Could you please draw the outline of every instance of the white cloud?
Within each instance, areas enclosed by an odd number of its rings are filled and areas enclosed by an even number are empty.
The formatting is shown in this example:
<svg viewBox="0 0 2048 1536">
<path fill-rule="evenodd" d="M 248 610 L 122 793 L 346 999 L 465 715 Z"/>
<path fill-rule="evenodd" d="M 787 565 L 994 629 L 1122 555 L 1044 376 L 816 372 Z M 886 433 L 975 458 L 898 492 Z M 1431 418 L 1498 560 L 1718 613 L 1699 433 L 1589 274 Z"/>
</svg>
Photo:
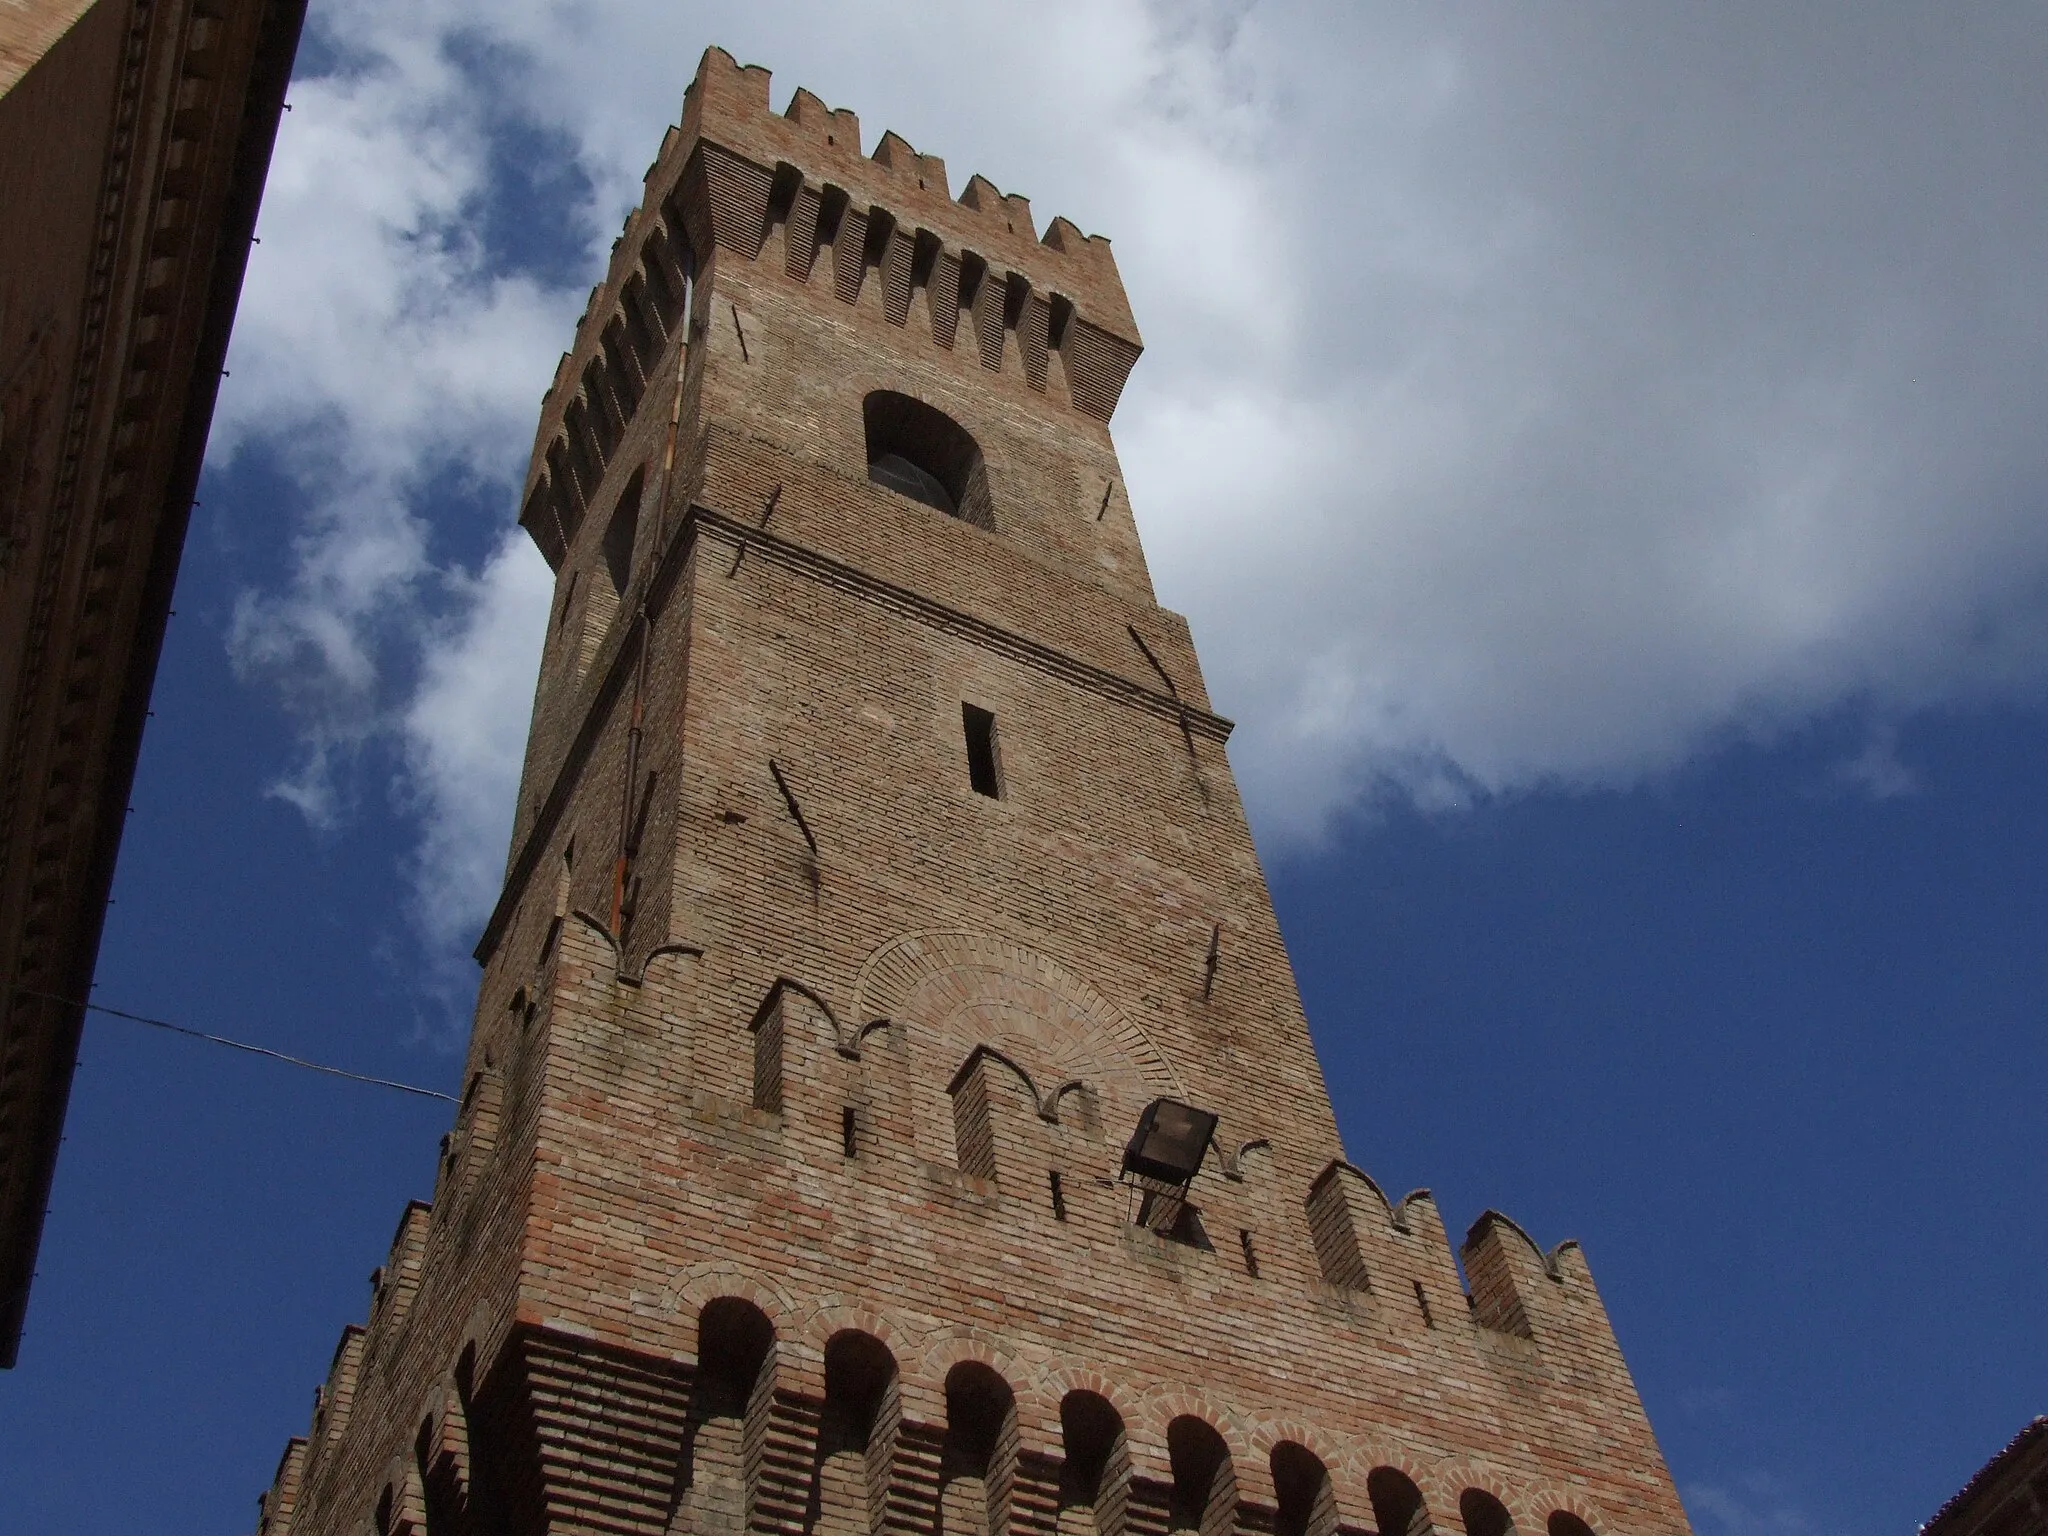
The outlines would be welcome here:
<svg viewBox="0 0 2048 1536">
<path fill-rule="evenodd" d="M 1149 346 L 1116 425 L 1162 598 L 1191 614 L 1219 706 L 1241 717 L 1233 754 L 1264 834 L 1304 842 L 1390 786 L 1437 805 L 1531 788 L 1627 785 L 1735 738 L 1766 737 L 1845 706 L 1869 714 L 1874 747 L 1842 779 L 1877 795 L 1911 786 L 1888 733 L 1913 710 L 1953 700 L 2036 699 L 2048 674 L 2048 376 L 2041 372 L 2048 217 L 2029 191 L 2048 133 L 2033 100 L 2044 44 L 2025 7 L 1973 9 L 1969 26 L 1923 6 L 1861 6 L 1823 27 L 1750 3 L 1701 12 L 1053 2 L 1036 8 L 760 3 L 734 15 L 678 4 L 370 0 L 318 16 L 353 67 L 295 88 L 239 331 L 224 441 L 286 442 L 320 497 L 287 589 L 249 596 L 235 639 L 244 670 L 286 681 L 316 770 L 368 730 L 400 731 L 425 828 L 421 869 L 456 868 L 436 910 L 483 904 L 504 833 L 458 786 L 501 797 L 520 728 L 457 701 L 526 695 L 531 659 L 500 607 L 535 602 L 531 579 L 497 563 L 459 580 L 439 568 L 421 488 L 447 468 L 502 486 L 520 474 L 535 404 L 584 292 L 497 270 L 470 227 L 506 101 L 572 146 L 591 187 L 592 275 L 706 41 L 775 67 L 778 103 L 799 82 L 946 157 L 957 189 L 974 170 L 1113 237 Z M 384 699 L 393 624 L 425 663 L 410 707 Z M 510 94 L 456 61 L 481 41 L 526 69 Z M 487 722 L 490 746 L 422 734 L 433 718 Z M 313 813 L 334 802 L 331 780 L 309 770 L 288 788 Z"/>
<path fill-rule="evenodd" d="M 1797 1501 L 1778 1478 L 1765 1473 L 1749 1473 L 1722 1484 L 1689 1483 L 1682 1497 L 1702 1536 L 1819 1536 L 1823 1528 Z"/>
<path fill-rule="evenodd" d="M 1867 733 L 1864 747 L 1857 755 L 1838 764 L 1834 773 L 1838 782 L 1872 800 L 1892 799 L 1914 793 L 1919 787 L 1918 777 L 1898 754 L 1896 729 L 1888 722 L 1874 722 Z"/>
<path fill-rule="evenodd" d="M 395 739 L 408 777 L 397 789 L 422 817 L 414 887 L 434 945 L 449 950 L 490 898 L 475 870 L 507 833 L 521 731 L 474 706 L 528 693 L 540 622 L 533 614 L 535 556 L 499 552 L 472 573 L 437 549 L 435 491 L 467 490 L 511 506 L 535 404 L 578 308 L 571 292 L 496 267 L 475 225 L 488 192 L 490 82 L 451 63 L 432 25 L 344 34 L 347 69 L 298 81 L 269 184 L 212 445 L 217 463 L 253 446 L 273 452 L 308 504 L 292 538 L 292 572 L 282 589 L 241 593 L 228 642 L 239 675 L 271 685 L 297 725 L 303 752 L 271 789 L 324 829 L 348 819 L 359 751 L 374 739 Z M 465 751 L 449 736 L 454 718 L 485 727 Z M 482 698 L 455 697 L 466 681 Z"/>
<path fill-rule="evenodd" d="M 416 919 L 435 955 L 464 955 L 498 894 L 506 860 L 505 848 L 526 732 L 526 708 L 550 604 L 553 575 L 521 530 L 508 533 L 475 577 L 459 571 L 451 578 L 459 589 L 455 616 L 428 632 L 422 674 L 402 717 L 408 780 L 424 829 L 412 868 Z"/>
</svg>

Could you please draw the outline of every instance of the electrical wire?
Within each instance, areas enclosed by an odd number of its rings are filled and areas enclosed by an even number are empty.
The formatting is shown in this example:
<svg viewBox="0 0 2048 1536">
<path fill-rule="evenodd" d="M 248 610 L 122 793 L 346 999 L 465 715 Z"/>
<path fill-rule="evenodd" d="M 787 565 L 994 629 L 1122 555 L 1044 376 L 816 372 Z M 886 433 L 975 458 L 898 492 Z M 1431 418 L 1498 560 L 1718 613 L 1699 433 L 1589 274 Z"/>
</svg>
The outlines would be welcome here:
<svg viewBox="0 0 2048 1536">
<path fill-rule="evenodd" d="M 414 1095 L 454 1103 L 460 1102 L 455 1095 L 403 1082 L 367 1075 L 297 1057 L 274 1049 L 232 1039 L 168 1021 L 90 1002 L 83 1002 L 9 983 L 15 994 L 97 1013 L 156 1028 L 206 1042 L 266 1057 L 290 1065 L 356 1082 L 388 1088 Z"/>
</svg>

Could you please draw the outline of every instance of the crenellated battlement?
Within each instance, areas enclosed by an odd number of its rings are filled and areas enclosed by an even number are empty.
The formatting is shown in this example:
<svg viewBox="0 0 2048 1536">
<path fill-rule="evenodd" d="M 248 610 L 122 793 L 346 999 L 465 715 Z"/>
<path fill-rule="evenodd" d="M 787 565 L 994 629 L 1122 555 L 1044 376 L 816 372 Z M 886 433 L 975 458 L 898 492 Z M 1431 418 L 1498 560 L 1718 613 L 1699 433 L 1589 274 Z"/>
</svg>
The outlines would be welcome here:
<svg viewBox="0 0 2048 1536">
<path fill-rule="evenodd" d="M 650 174 L 649 191 L 706 142 L 772 176 L 784 163 L 799 168 L 809 181 L 842 188 L 855 206 L 886 208 L 900 223 L 928 229 L 945 245 L 1027 273 L 1041 290 L 1064 292 L 1092 322 L 1137 345 L 1142 343 L 1106 237 L 1084 235 L 1069 220 L 1055 217 L 1041 241 L 1026 196 L 1002 193 L 987 177 L 972 175 L 957 200 L 952 197 L 943 158 L 920 153 L 893 131 L 885 132 L 872 155 L 862 155 L 859 120 L 853 111 L 829 108 L 806 88 L 796 90 L 786 111 L 776 114 L 769 104 L 770 72 L 757 66 L 739 66 L 722 48 L 708 47 L 685 97 L 680 130 Z M 716 231 L 734 241 L 731 248 L 752 254 L 760 247 L 747 219 Z"/>
<path fill-rule="evenodd" d="M 294 1437 L 289 1440 L 274 1472 L 272 1485 L 259 1498 L 259 1516 L 256 1536 L 284 1536 L 291 1528 L 302 1489 L 308 1442 L 304 1437 Z"/>
<path fill-rule="evenodd" d="M 1476 1327 L 1557 1349 L 1564 1358 L 1582 1359 L 1593 1342 L 1618 1361 L 1610 1324 L 1577 1241 L 1568 1239 L 1545 1253 L 1519 1224 L 1491 1209 L 1474 1221 L 1455 1256 L 1431 1192 L 1419 1189 L 1393 1204 L 1370 1176 L 1344 1161 L 1331 1163 L 1311 1186 L 1306 1203 L 1307 1219 L 1322 1279 L 1336 1291 L 1366 1293 L 1393 1309 L 1413 1308 L 1431 1328 L 1467 1312 Z M 1446 1300 L 1462 1299 L 1465 1306 L 1446 1310 Z"/>
<path fill-rule="evenodd" d="M 688 341 L 712 321 L 707 300 L 696 303 L 698 281 L 722 254 L 749 263 L 778 262 L 785 278 L 826 290 L 848 306 L 877 305 L 890 325 L 917 333 L 939 353 L 968 352 L 990 373 L 1016 375 L 1027 388 L 1102 422 L 1109 420 L 1143 346 L 1107 240 L 1056 217 L 1039 239 L 1028 199 L 973 175 L 957 200 L 950 196 L 943 161 L 886 132 L 871 157 L 861 155 L 858 119 L 800 88 L 781 115 L 767 106 L 768 74 L 711 48 L 686 95 L 682 125 L 670 131 L 613 249 L 605 278 L 592 289 L 571 350 L 563 354 L 543 404 L 526 491 L 527 524 L 552 560 L 558 560 L 620 440 L 650 393 L 672 400 L 688 363 Z"/>
</svg>

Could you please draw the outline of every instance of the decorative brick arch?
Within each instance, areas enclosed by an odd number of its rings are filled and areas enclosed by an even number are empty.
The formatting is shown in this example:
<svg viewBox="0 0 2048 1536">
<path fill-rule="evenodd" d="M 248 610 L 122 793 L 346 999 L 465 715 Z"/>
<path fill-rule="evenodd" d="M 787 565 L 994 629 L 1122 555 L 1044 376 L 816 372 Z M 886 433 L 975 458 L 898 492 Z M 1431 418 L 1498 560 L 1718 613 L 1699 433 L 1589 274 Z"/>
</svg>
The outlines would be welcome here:
<svg viewBox="0 0 2048 1536">
<path fill-rule="evenodd" d="M 826 1343 L 837 1333 L 850 1330 L 869 1334 L 887 1347 L 900 1363 L 914 1357 L 924 1349 L 924 1340 L 907 1339 L 895 1323 L 870 1307 L 855 1302 L 827 1304 L 817 1307 L 805 1322 L 797 1339 L 798 1347 L 822 1360 Z"/>
<path fill-rule="evenodd" d="M 992 1045 L 982 1044 L 975 1046 L 948 1078 L 948 1093 L 957 1092 L 962 1080 L 978 1062 L 985 1059 L 996 1061 L 1009 1070 L 1014 1079 L 1030 1098 L 1042 1118 L 1053 1118 L 1051 1107 L 1031 1074 L 1026 1068 L 1004 1051 Z"/>
<path fill-rule="evenodd" d="M 1432 1470 L 1430 1483 L 1418 1481 L 1433 1509 L 1456 1511 L 1464 1491 L 1475 1489 L 1489 1494 L 1500 1502 L 1519 1524 L 1524 1517 L 1520 1490 L 1496 1467 L 1469 1457 L 1461 1456 L 1439 1462 Z"/>
<path fill-rule="evenodd" d="M 1249 1433 L 1239 1415 L 1198 1387 L 1179 1385 L 1146 1395 L 1139 1410 L 1126 1415 L 1127 1436 L 1131 1442 L 1134 1462 L 1145 1475 L 1171 1481 L 1167 1431 L 1173 1420 L 1186 1415 L 1206 1421 L 1222 1437 L 1242 1486 L 1242 1469 L 1256 1459 Z"/>
<path fill-rule="evenodd" d="M 1261 1457 L 1269 1456 L 1274 1447 L 1283 1442 L 1292 1442 L 1302 1446 L 1320 1459 L 1335 1474 L 1345 1461 L 1344 1447 L 1325 1432 L 1302 1421 L 1284 1417 L 1260 1421 L 1248 1434 L 1250 1454 Z"/>
<path fill-rule="evenodd" d="M 1246 1469 L 1240 1471 L 1241 1487 L 1264 1503 L 1277 1503 L 1277 1493 L 1272 1483 L 1271 1456 L 1277 1446 L 1289 1442 L 1301 1446 L 1322 1463 L 1336 1491 L 1340 1513 L 1346 1509 L 1342 1476 L 1346 1463 L 1343 1447 L 1324 1432 L 1302 1421 L 1285 1418 L 1261 1419 L 1249 1432 Z"/>
<path fill-rule="evenodd" d="M 1372 1502 L 1371 1483 L 1373 1477 L 1383 1471 L 1398 1474 L 1414 1486 L 1420 1501 L 1420 1529 L 1441 1530 L 1436 1521 L 1446 1508 L 1456 1511 L 1455 1494 L 1447 1507 L 1434 1468 L 1405 1451 L 1393 1450 L 1364 1458 L 1358 1485 L 1365 1508 L 1373 1511 L 1375 1528 L 1379 1526 L 1377 1511 Z"/>
<path fill-rule="evenodd" d="M 998 1335 L 977 1327 L 956 1325 L 933 1336 L 916 1360 L 899 1359 L 899 1369 L 903 1377 L 906 1411 L 913 1400 L 919 1405 L 920 1415 L 932 1422 L 943 1422 L 945 1381 L 954 1367 L 966 1361 L 985 1365 L 1002 1378 L 1022 1406 L 1032 1375 L 1026 1364 L 1008 1350 Z"/>
<path fill-rule="evenodd" d="M 1132 1426 L 1141 1420 L 1144 1410 L 1142 1399 L 1133 1394 L 1124 1380 L 1084 1366 L 1055 1363 L 1040 1372 L 1035 1383 L 1036 1393 L 1050 1409 L 1056 1421 L 1059 1406 L 1070 1393 L 1078 1391 L 1095 1393 L 1109 1403 L 1123 1421 L 1127 1438 L 1132 1432 Z"/>
<path fill-rule="evenodd" d="M 1458 1455 L 1437 1460 L 1429 1469 L 1427 1480 L 1416 1478 L 1425 1498 L 1425 1507 L 1435 1521 L 1456 1520 L 1458 1529 L 1464 1530 L 1463 1495 L 1470 1489 L 1490 1495 L 1505 1508 L 1519 1536 L 1532 1536 L 1522 1489 L 1497 1466 L 1468 1455 Z M 1542 1531 L 1541 1520 L 1532 1528 L 1537 1534 Z"/>
<path fill-rule="evenodd" d="M 780 1288 L 768 1282 L 764 1274 L 728 1261 L 695 1266 L 680 1272 L 662 1298 L 668 1310 L 689 1324 L 691 1360 L 694 1364 L 694 1324 L 706 1305 L 719 1298 L 733 1298 L 751 1303 L 764 1314 L 773 1329 L 778 1345 L 791 1335 L 802 1337 L 802 1310 Z"/>
<path fill-rule="evenodd" d="M 788 1357 L 794 1378 L 788 1386 L 822 1396 L 824 1388 L 825 1353 L 832 1338 L 844 1331 L 867 1334 L 883 1345 L 894 1359 L 900 1379 L 924 1351 L 924 1339 L 908 1336 L 880 1312 L 857 1302 L 829 1302 L 813 1309 L 792 1331 L 788 1339 Z"/>
<path fill-rule="evenodd" d="M 1544 1482 L 1525 1490 L 1522 1506 L 1510 1505 L 1518 1522 L 1524 1524 L 1530 1536 L 1547 1536 L 1552 1513 L 1568 1513 L 1583 1522 L 1598 1536 L 1609 1536 L 1614 1528 L 1596 1502 L 1584 1491 Z"/>
<path fill-rule="evenodd" d="M 1120 1131 L 1152 1097 L 1186 1095 L 1168 1059 L 1130 1017 L 1061 964 L 1004 937 L 966 930 L 924 930 L 899 936 L 872 953 L 854 986 L 854 1020 L 889 1020 L 899 1027 L 908 1057 L 916 1134 L 923 1154 L 939 1162 L 951 1159 L 950 1111 L 942 1091 L 976 1047 L 992 1047 L 1036 1084 L 1055 1089 L 1050 1102 L 1039 1099 L 1041 1113 L 1056 1114 L 1060 1090 L 1076 1082 L 1097 1094 L 1104 1127 Z"/>
<path fill-rule="evenodd" d="M 1240 1182 L 1251 1176 L 1270 1176 L 1276 1164 L 1272 1137 L 1261 1135 L 1244 1141 L 1232 1152 L 1226 1148 L 1219 1148 L 1226 1177 Z"/>
<path fill-rule="evenodd" d="M 1302 1441 L 1324 1460 L 1336 1491 L 1344 1525 L 1372 1525 L 1367 1485 L 1371 1470 L 1386 1466 L 1414 1478 L 1411 1457 L 1376 1434 L 1338 1434 L 1325 1430 L 1320 1432 L 1320 1439 Z"/>
</svg>

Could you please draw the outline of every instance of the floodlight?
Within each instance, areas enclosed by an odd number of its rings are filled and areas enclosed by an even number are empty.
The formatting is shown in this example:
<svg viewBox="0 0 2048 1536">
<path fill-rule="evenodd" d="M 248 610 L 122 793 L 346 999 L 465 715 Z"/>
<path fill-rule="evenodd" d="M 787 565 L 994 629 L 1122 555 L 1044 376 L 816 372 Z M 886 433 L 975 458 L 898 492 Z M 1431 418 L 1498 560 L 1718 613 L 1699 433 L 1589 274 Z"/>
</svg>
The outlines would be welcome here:
<svg viewBox="0 0 2048 1536">
<path fill-rule="evenodd" d="M 1218 1116 L 1173 1099 L 1162 1098 L 1152 1101 L 1144 1111 L 1123 1156 L 1124 1172 L 1184 1190 L 1198 1171 L 1218 1123 Z"/>
</svg>

